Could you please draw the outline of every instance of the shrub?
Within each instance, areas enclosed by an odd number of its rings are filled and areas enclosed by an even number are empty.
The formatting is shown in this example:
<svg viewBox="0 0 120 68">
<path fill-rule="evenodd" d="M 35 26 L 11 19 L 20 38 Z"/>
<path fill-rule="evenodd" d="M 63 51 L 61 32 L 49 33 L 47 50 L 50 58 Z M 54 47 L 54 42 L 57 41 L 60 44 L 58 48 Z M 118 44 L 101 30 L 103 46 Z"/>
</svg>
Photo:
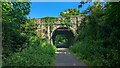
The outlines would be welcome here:
<svg viewBox="0 0 120 68">
<path fill-rule="evenodd" d="M 79 59 L 84 61 L 87 65 L 92 66 L 107 66 L 112 67 L 110 66 L 118 65 L 118 52 L 115 50 L 117 49 L 113 49 L 105 48 L 101 46 L 100 45 L 99 47 L 100 43 L 98 44 L 98 42 L 90 43 L 84 43 L 87 41 L 80 41 L 82 42 L 77 42 L 72 46 L 70 48 L 71 51 L 74 52 Z M 96 45 L 97 43 L 98 45 Z"/>
<path fill-rule="evenodd" d="M 32 44 L 29 44 L 29 46 L 21 51 L 22 52 L 15 53 L 11 56 L 7 58 L 3 61 L 3 66 L 47 66 L 52 65 L 53 61 L 54 63 L 55 55 L 55 50 L 56 52 L 55 46 L 51 45 L 45 41 L 43 41 L 36 37 L 33 37 L 30 39 Z M 37 43 L 39 45 L 34 45 Z"/>
<path fill-rule="evenodd" d="M 120 40 L 119 42 L 120 37 L 119 35 L 120 29 L 119 31 L 120 25 L 120 18 L 119 20 L 120 15 L 119 13 L 120 11 L 116 11 L 120 6 L 120 2 L 116 3 L 94 3 L 94 5 L 90 7 L 89 8 L 88 10 L 90 11 L 89 15 L 86 16 L 85 20 L 86 21 L 81 23 L 83 23 L 81 27 L 79 27 L 78 32 L 78 36 L 76 38 L 77 42 L 70 48 L 73 52 L 77 54 L 78 57 L 80 57 L 80 59 L 84 60 L 88 65 L 93 66 L 106 66 L 111 67 L 115 66 L 113 67 L 119 66 L 120 62 L 118 58 L 119 54 L 119 48 Z M 103 6 L 104 4 L 104 8 Z"/>
</svg>

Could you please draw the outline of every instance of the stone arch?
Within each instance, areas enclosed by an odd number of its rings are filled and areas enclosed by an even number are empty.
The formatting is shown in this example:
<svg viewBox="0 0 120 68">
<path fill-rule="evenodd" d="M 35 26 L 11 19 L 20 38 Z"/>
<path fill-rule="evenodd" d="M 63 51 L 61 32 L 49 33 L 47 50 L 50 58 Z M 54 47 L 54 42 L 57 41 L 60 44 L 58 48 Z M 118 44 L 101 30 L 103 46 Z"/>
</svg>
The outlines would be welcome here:
<svg viewBox="0 0 120 68">
<path fill-rule="evenodd" d="M 70 28 L 66 27 L 60 27 L 58 28 L 57 28 L 53 31 L 51 35 L 52 35 L 51 38 L 54 45 L 55 43 L 55 39 L 57 35 L 63 35 L 68 39 L 69 45 L 68 43 L 69 47 L 73 42 L 75 37 L 74 34 L 74 33 Z"/>
<path fill-rule="evenodd" d="M 64 29 L 65 28 L 71 30 L 71 31 L 74 35 L 75 37 L 76 31 L 74 28 L 65 26 L 57 26 L 53 28 L 51 32 L 51 38 L 53 33 L 56 29 L 59 29 L 63 28 Z"/>
</svg>

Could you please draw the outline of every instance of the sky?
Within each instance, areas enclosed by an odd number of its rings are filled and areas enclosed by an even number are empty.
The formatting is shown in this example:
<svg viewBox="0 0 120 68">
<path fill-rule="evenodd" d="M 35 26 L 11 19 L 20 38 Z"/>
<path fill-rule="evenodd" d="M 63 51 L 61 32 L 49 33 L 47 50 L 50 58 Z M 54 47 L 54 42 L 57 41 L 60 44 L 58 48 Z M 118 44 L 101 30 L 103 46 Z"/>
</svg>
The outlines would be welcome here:
<svg viewBox="0 0 120 68">
<path fill-rule="evenodd" d="M 60 16 L 60 12 L 64 12 L 63 11 L 68 9 L 69 8 L 74 8 L 78 9 L 78 5 L 81 3 L 78 2 L 33 2 L 31 3 L 31 7 L 30 14 L 27 16 L 30 18 L 40 18 L 48 16 L 52 17 L 56 17 Z M 92 5 L 92 3 L 87 4 L 83 5 L 84 6 L 80 9 L 78 10 L 82 11 L 86 9 L 89 5 Z"/>
</svg>

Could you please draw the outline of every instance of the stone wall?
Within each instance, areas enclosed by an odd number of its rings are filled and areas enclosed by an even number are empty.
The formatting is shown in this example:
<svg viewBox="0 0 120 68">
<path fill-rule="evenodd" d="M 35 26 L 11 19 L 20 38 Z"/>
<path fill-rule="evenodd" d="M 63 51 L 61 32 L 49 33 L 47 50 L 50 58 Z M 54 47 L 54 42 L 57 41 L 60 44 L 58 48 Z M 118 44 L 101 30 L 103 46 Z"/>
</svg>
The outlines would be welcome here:
<svg viewBox="0 0 120 68">
<path fill-rule="evenodd" d="M 62 17 L 58 17 L 58 18 L 56 18 L 56 21 L 52 22 L 52 27 L 49 26 L 49 23 L 48 22 L 47 23 L 43 21 L 42 19 L 44 19 L 44 18 L 37 18 L 35 19 L 35 22 L 37 24 L 38 27 L 37 27 L 38 35 L 44 38 L 49 39 L 51 38 L 52 33 L 56 29 L 60 27 L 68 27 L 66 25 L 61 25 L 61 19 L 63 22 L 66 19 Z M 82 17 L 81 16 L 75 16 L 75 17 L 72 17 L 70 18 L 70 24 L 71 24 L 71 26 L 69 26 L 70 29 L 73 30 L 74 34 L 78 27 L 81 24 L 81 22 L 83 20 L 84 17 L 83 16 Z M 50 21 L 50 18 L 49 21 Z M 50 30 L 51 27 L 51 30 Z M 52 28 L 52 27 L 54 27 Z M 51 19 L 52 20 L 52 19 Z"/>
</svg>

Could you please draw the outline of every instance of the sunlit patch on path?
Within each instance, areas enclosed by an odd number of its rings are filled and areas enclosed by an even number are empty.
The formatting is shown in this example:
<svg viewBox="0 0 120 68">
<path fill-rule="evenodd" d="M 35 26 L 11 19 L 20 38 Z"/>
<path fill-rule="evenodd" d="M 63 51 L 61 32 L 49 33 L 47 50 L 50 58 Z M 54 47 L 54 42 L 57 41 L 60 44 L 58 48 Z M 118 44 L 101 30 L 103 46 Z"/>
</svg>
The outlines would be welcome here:
<svg viewBox="0 0 120 68">
<path fill-rule="evenodd" d="M 56 66 L 86 66 L 82 61 L 78 61 L 72 53 L 70 53 L 70 51 L 66 48 L 57 48 L 56 57 Z"/>
</svg>

